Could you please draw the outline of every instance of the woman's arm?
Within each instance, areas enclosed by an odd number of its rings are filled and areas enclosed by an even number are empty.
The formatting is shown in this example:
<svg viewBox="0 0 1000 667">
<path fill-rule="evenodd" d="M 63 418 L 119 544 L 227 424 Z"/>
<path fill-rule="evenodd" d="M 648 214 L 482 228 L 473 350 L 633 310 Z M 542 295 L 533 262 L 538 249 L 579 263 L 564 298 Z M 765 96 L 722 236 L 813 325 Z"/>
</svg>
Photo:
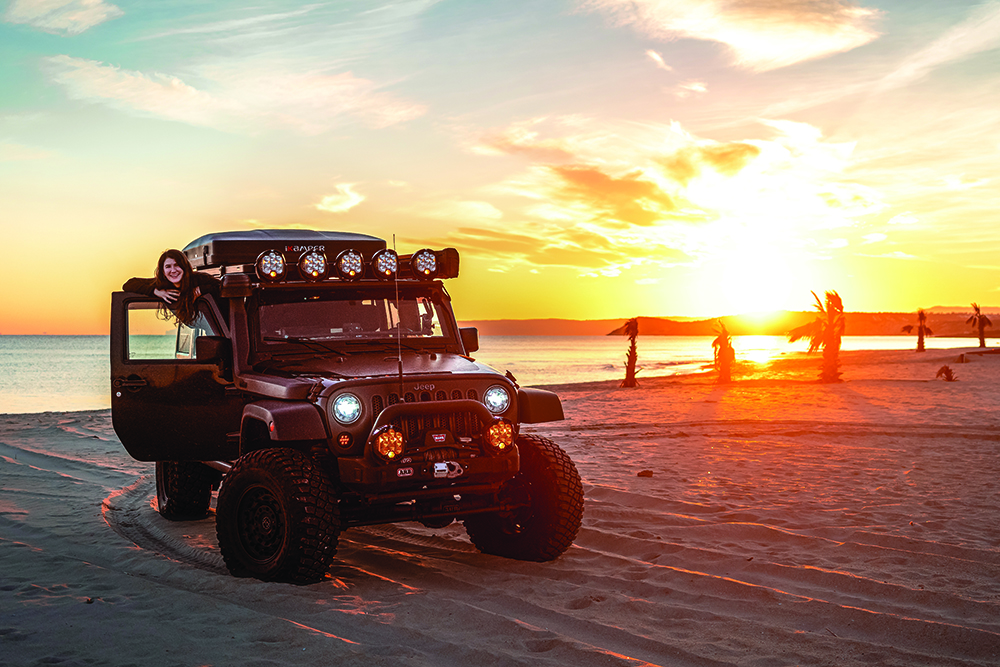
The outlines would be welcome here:
<svg viewBox="0 0 1000 667">
<path fill-rule="evenodd" d="M 206 274 L 196 272 L 192 274 L 192 282 L 194 283 L 196 291 L 195 296 L 210 294 L 216 298 L 220 298 L 221 281 L 213 276 Z"/>
<path fill-rule="evenodd" d="M 124 291 L 132 292 L 142 294 L 149 296 L 154 296 L 155 283 L 155 279 L 151 278 L 142 278 L 134 277 L 123 284 L 122 289 Z"/>
</svg>

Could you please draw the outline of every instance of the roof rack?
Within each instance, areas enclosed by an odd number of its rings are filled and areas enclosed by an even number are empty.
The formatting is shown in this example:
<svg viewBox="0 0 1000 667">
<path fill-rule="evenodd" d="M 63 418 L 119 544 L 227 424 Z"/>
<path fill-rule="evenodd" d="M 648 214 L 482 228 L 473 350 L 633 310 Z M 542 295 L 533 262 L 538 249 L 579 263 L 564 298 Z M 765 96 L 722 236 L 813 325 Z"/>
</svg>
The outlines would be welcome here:
<svg viewBox="0 0 1000 667">
<path fill-rule="evenodd" d="M 330 279 L 352 282 L 359 281 L 424 280 L 458 277 L 459 257 L 457 250 L 450 248 L 437 251 L 424 249 L 402 256 L 387 248 L 384 240 L 364 234 L 290 229 L 214 233 L 205 235 L 188 244 L 183 251 L 195 269 L 219 275 L 247 274 L 247 283 L 274 284 L 293 282 L 321 283 Z"/>
</svg>

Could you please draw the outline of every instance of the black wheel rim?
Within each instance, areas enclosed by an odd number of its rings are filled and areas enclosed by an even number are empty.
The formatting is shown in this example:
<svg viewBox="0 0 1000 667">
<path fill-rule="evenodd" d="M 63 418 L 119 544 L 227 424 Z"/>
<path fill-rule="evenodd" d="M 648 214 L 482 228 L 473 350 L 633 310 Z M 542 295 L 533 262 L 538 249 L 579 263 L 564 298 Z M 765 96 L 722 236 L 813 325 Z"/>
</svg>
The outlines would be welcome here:
<svg viewBox="0 0 1000 667">
<path fill-rule="evenodd" d="M 259 563 L 264 563 L 273 559 L 280 551 L 284 536 L 285 528 L 280 504 L 275 496 L 264 487 L 252 487 L 245 492 L 240 500 L 237 512 L 237 527 L 241 544 L 247 555 L 253 560 Z"/>
<path fill-rule="evenodd" d="M 525 531 L 534 515 L 532 504 L 531 485 L 522 474 L 518 474 L 505 485 L 500 494 L 503 502 L 516 506 L 507 511 L 499 512 L 500 528 L 506 534 L 515 535 Z"/>
</svg>

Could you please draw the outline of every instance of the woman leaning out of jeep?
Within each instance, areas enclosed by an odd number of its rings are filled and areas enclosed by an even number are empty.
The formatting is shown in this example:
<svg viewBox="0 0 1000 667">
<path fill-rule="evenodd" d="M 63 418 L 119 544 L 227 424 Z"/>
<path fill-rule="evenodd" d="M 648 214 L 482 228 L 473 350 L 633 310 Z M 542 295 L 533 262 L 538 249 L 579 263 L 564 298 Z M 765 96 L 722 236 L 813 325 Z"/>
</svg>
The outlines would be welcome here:
<svg viewBox="0 0 1000 667">
<path fill-rule="evenodd" d="M 154 278 L 133 278 L 124 283 L 122 290 L 157 297 L 162 301 L 161 312 L 166 320 L 174 318 L 185 324 L 191 324 L 197 315 L 195 300 L 204 293 L 219 297 L 220 281 L 212 276 L 194 271 L 184 253 L 176 249 L 169 249 L 160 254 Z"/>
</svg>

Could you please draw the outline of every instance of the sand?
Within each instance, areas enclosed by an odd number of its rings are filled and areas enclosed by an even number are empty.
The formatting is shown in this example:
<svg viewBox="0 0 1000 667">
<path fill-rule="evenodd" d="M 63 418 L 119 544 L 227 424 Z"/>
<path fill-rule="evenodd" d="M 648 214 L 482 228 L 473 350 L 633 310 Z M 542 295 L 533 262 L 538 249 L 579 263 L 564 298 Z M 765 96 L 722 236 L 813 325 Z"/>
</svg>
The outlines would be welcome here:
<svg viewBox="0 0 1000 667">
<path fill-rule="evenodd" d="M 844 353 L 843 384 L 813 385 L 820 359 L 794 354 L 767 367 L 743 366 L 737 382 L 717 387 L 709 376 L 640 379 L 641 387 L 625 391 L 608 382 L 558 387 L 569 419 L 530 429 L 559 442 L 575 460 L 585 483 L 585 523 L 573 548 L 547 565 L 512 561 L 476 553 L 458 523 L 436 531 L 411 523 L 348 530 L 326 581 L 302 587 L 229 577 L 215 544 L 214 519 L 172 524 L 155 513 L 152 467 L 129 459 L 113 434 L 108 411 L 0 416 L 0 665 L 748 665 L 1000 665 L 1000 355 L 964 355 L 957 351 Z M 958 382 L 934 380 L 943 363 L 958 373 Z"/>
</svg>

